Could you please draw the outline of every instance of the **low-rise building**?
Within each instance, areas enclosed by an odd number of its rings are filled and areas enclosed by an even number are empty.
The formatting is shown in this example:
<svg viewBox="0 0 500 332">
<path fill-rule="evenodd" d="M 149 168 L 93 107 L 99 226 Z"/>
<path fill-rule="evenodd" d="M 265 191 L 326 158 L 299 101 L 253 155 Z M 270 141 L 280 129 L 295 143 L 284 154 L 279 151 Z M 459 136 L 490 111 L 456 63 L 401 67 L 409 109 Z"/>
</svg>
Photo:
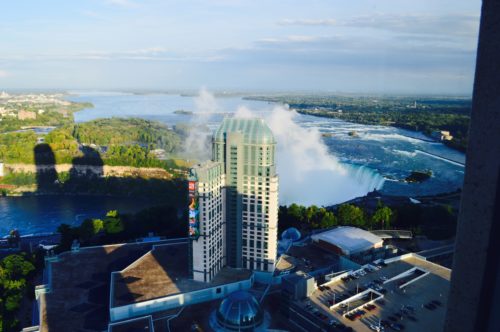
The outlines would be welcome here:
<svg viewBox="0 0 500 332">
<path fill-rule="evenodd" d="M 449 131 L 442 131 L 437 130 L 439 131 L 435 131 L 430 135 L 434 138 L 441 141 L 449 141 L 453 139 L 453 137 L 450 133 Z"/>
<path fill-rule="evenodd" d="M 45 332 L 52 331 L 128 331 L 127 327 L 149 328 L 151 316 L 158 315 L 164 316 L 173 310 L 196 304 L 223 298 L 236 291 L 250 289 L 255 281 L 251 270 L 224 267 L 209 283 L 193 280 L 189 272 L 189 244 L 187 239 L 172 239 L 154 242 L 121 244 L 81 248 L 47 257 L 43 284 L 36 287 L 36 296 L 39 314 L 39 325 L 33 331 Z"/>
<path fill-rule="evenodd" d="M 324 249 L 339 254 L 347 256 L 359 255 L 372 249 L 381 248 L 383 245 L 383 239 L 369 232 L 359 228 L 347 226 L 341 226 L 327 231 L 312 235 L 311 238 L 315 244 Z"/>
<path fill-rule="evenodd" d="M 391 330 L 417 332 L 423 331 L 434 332 L 443 331 L 451 273 L 451 270 L 431 262 L 416 254 L 411 253 L 385 260 L 381 260 L 363 266 L 355 270 L 350 270 L 327 279 L 322 283 L 318 283 L 311 295 L 294 300 L 287 292 L 282 292 L 283 302 L 288 307 L 281 309 L 287 316 L 292 326 L 298 327 L 297 330 L 318 330 L 326 331 L 337 328 L 344 330 L 348 328 L 360 332 Z"/>
</svg>

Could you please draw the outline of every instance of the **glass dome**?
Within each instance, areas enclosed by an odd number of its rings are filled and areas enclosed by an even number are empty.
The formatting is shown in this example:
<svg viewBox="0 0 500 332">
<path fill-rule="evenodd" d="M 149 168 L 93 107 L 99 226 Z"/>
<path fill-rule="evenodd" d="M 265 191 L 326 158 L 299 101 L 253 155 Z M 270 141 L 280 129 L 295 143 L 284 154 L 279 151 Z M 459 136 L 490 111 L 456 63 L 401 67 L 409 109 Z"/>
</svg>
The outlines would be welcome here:
<svg viewBox="0 0 500 332">
<path fill-rule="evenodd" d="M 246 291 L 236 291 L 231 294 L 221 302 L 216 314 L 217 322 L 226 329 L 238 331 L 251 331 L 262 323 L 263 319 L 263 313 L 258 302 L 253 295 Z"/>
<path fill-rule="evenodd" d="M 301 238 L 301 234 L 299 230 L 297 228 L 293 227 L 286 229 L 282 234 L 281 238 L 283 239 L 281 240 L 289 240 L 293 241 L 293 242 L 298 240 Z"/>
<path fill-rule="evenodd" d="M 238 132 L 242 133 L 244 142 L 248 144 L 275 144 L 275 140 L 272 132 L 263 119 L 257 118 L 225 118 L 215 133 L 213 138 L 217 142 L 224 142 L 227 133 L 234 132 Z"/>
</svg>

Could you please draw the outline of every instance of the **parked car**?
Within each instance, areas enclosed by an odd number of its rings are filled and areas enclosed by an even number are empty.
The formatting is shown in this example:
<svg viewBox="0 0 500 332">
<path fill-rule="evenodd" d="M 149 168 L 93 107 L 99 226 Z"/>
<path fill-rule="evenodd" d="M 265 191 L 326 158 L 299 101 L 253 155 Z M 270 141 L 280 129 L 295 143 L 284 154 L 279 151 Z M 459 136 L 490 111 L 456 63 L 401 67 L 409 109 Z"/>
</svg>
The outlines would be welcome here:
<svg viewBox="0 0 500 332">
<path fill-rule="evenodd" d="M 404 325 L 398 323 L 394 323 L 390 326 L 393 330 L 398 331 L 403 331 L 404 329 Z"/>
<path fill-rule="evenodd" d="M 385 330 L 384 327 L 383 327 L 379 325 L 373 325 L 373 324 L 369 326 L 372 331 L 375 331 L 380 332 Z"/>
</svg>

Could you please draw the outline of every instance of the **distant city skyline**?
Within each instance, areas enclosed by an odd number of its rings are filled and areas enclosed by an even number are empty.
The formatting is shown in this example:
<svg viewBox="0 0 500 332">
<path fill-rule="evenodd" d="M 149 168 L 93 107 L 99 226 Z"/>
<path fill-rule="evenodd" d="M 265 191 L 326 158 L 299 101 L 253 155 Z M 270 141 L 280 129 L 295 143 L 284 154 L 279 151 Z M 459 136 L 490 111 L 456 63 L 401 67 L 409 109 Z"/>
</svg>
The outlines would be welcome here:
<svg viewBox="0 0 500 332">
<path fill-rule="evenodd" d="M 260 1 L 220 0 L 209 1 L 107 0 L 70 1 L 54 0 L 41 2 L 31 1 L 2 3 L 0 14 L 0 90 L 23 89 L 61 89 L 150 90 L 197 89 L 203 86 L 216 90 L 303 91 L 370 93 L 453 94 L 471 95 L 479 21 L 480 1 L 437 1 L 365 0 L 353 2 L 320 0 L 306 1 L 287 0 L 274 3 Z"/>
</svg>

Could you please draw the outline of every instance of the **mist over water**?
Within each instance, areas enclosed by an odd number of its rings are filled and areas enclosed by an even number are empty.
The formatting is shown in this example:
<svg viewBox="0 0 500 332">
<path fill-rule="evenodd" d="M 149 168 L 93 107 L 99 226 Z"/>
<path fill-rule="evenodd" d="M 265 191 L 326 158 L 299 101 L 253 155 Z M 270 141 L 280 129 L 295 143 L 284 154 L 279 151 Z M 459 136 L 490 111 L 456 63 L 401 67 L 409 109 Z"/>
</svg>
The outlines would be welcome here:
<svg viewBox="0 0 500 332">
<path fill-rule="evenodd" d="M 298 125 L 293 119 L 298 115 L 295 111 L 279 106 L 273 109 L 270 115 L 266 117 L 266 121 L 272 130 L 277 141 L 277 165 L 280 181 L 280 204 L 299 203 L 305 205 L 329 205 L 342 202 L 351 198 L 362 196 L 374 189 L 381 189 L 385 179 L 374 171 L 367 167 L 342 164 L 334 155 L 330 154 L 327 147 L 322 140 L 320 132 L 314 128 L 305 128 Z"/>
<path fill-rule="evenodd" d="M 206 160 L 211 158 L 211 136 L 225 116 L 256 117 L 264 118 L 273 131 L 278 143 L 277 164 L 280 180 L 280 200 L 282 204 L 289 203 L 327 205 L 348 200 L 378 188 L 383 194 L 409 196 L 430 195 L 453 191 L 462 186 L 464 154 L 451 149 L 440 143 L 431 141 L 423 134 L 393 127 L 364 125 L 332 119 L 299 114 L 279 104 L 243 98 L 243 95 L 223 94 L 213 95 L 203 88 L 197 96 L 183 96 L 176 94 L 116 94 L 112 93 L 71 95 L 68 99 L 79 102 L 90 102 L 95 106 L 74 114 L 77 122 L 88 121 L 98 118 L 115 116 L 124 117 L 138 117 L 162 122 L 169 126 L 184 126 L 193 128 L 183 140 L 184 157 L 191 160 Z M 432 170 L 433 176 L 427 181 L 416 184 L 405 183 L 404 179 L 414 170 Z M 182 114 L 175 110 L 186 110 Z M 350 135 L 354 131 L 356 136 Z"/>
<path fill-rule="evenodd" d="M 277 143 L 276 163 L 280 182 L 279 195 L 280 204 L 329 205 L 342 202 L 355 197 L 362 196 L 374 189 L 379 189 L 383 186 L 384 178 L 374 171 L 367 167 L 340 163 L 335 156 L 331 154 L 321 138 L 321 133 L 315 128 L 308 128 L 302 127 L 294 120 L 298 115 L 295 111 L 280 105 L 267 110 L 255 109 L 240 105 L 233 116 L 240 118 L 246 118 L 263 117 L 266 122 L 273 132 Z M 215 97 L 205 89 L 201 89 L 195 100 L 195 115 L 190 124 L 191 128 L 206 124 L 213 123 L 212 129 L 216 128 L 220 123 L 211 121 L 210 114 L 214 114 L 221 110 Z M 206 152 L 210 150 L 210 137 L 212 133 L 198 130 L 191 130 L 185 144 L 190 156 L 194 155 L 200 160 L 207 160 L 211 156 Z"/>
<path fill-rule="evenodd" d="M 211 115 L 217 112 L 218 107 L 215 97 L 204 88 L 200 89 L 198 96 L 194 100 L 195 107 L 190 121 L 188 125 L 188 134 L 184 141 L 183 155 L 187 158 L 190 158 L 200 160 L 207 160 L 211 158 L 211 142 L 210 138 L 212 133 L 207 126 L 210 120 Z"/>
</svg>

